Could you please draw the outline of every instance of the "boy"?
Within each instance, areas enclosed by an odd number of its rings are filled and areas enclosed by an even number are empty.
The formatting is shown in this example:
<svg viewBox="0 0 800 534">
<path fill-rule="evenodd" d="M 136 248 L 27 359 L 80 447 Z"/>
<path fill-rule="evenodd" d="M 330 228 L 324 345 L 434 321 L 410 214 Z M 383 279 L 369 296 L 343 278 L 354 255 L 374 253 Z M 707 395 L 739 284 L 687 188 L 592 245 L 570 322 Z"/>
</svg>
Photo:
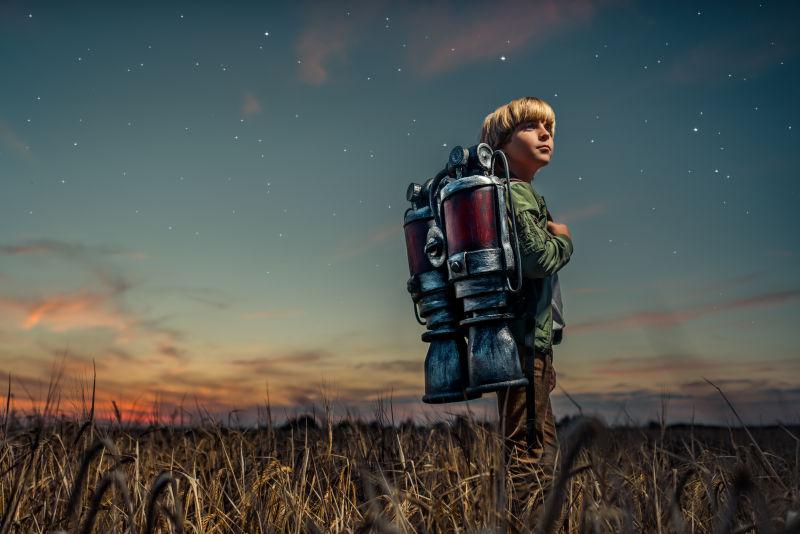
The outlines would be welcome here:
<svg viewBox="0 0 800 534">
<path fill-rule="evenodd" d="M 556 116 L 549 104 L 539 98 L 523 97 L 499 107 L 485 118 L 481 133 L 481 141 L 507 154 L 511 178 L 511 193 L 514 203 L 523 272 L 523 286 L 515 301 L 514 313 L 516 318 L 511 325 L 529 386 L 498 391 L 498 412 L 509 450 L 516 457 L 527 456 L 523 463 L 539 464 L 546 484 L 552 481 L 558 444 L 549 395 L 555 385 L 555 372 L 552 367 L 552 344 L 560 342 L 560 330 L 554 339 L 552 303 L 554 276 L 569 260 L 573 250 L 572 236 L 566 225 L 555 223 L 549 215 L 544 198 L 533 189 L 534 175 L 551 161 Z M 494 170 L 496 176 L 505 177 L 502 161 L 496 157 L 500 166 Z"/>
</svg>

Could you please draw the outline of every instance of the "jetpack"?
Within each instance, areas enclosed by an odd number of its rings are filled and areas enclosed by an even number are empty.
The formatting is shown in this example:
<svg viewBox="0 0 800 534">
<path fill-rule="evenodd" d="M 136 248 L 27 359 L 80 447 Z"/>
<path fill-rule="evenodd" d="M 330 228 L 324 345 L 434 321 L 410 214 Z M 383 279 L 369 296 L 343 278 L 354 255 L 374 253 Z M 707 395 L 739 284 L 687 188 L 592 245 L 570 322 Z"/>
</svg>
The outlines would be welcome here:
<svg viewBox="0 0 800 534">
<path fill-rule="evenodd" d="M 510 176 L 506 154 L 483 143 L 466 148 L 457 145 L 451 152 L 446 167 L 422 184 L 410 183 L 406 196 L 411 205 L 405 212 L 404 228 L 410 276 L 407 283 L 417 321 L 427 329 L 420 338 L 429 344 L 425 362 L 425 393 L 422 400 L 427 403 L 446 403 L 475 399 L 486 393 L 529 384 L 521 369 L 517 347 L 509 327 L 511 297 L 523 287 L 519 245 L 510 186 Z M 496 157 L 504 162 L 506 176 L 502 179 L 493 174 Z"/>
</svg>

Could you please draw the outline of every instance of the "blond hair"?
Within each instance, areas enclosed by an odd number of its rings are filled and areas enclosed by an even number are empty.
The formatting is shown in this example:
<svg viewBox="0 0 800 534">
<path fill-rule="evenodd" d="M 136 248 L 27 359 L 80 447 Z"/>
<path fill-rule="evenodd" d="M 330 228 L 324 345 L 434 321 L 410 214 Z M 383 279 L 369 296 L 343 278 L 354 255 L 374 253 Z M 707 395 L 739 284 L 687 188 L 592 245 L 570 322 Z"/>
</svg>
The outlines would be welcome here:
<svg viewBox="0 0 800 534">
<path fill-rule="evenodd" d="M 555 129 L 555 113 L 551 106 L 543 100 L 535 97 L 521 97 L 499 107 L 485 118 L 481 129 L 480 142 L 486 143 L 496 150 L 506 144 L 517 126 L 524 123 L 541 120 L 546 124 L 550 123 L 551 127 L 550 134 L 554 137 Z"/>
</svg>

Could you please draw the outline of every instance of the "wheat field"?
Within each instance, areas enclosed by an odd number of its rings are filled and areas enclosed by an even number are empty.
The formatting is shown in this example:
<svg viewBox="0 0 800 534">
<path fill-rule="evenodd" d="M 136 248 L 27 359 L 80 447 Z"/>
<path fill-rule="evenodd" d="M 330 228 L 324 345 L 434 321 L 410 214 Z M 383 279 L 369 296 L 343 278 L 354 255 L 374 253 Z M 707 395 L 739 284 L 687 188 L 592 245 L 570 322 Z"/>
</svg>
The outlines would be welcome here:
<svg viewBox="0 0 800 534">
<path fill-rule="evenodd" d="M 46 408 L 22 415 L 7 407 L 1 421 L 0 474 L 1 532 L 173 532 L 177 533 L 350 532 L 694 532 L 701 533 L 800 532 L 799 472 L 800 444 L 798 427 L 729 428 L 654 424 L 644 428 L 606 427 L 595 418 L 574 418 L 559 426 L 560 453 L 554 481 L 544 482 L 536 468 L 504 454 L 502 442 L 492 424 L 461 416 L 446 422 L 392 424 L 385 410 L 369 423 L 350 417 L 335 419 L 327 409 L 321 417 L 303 416 L 278 425 L 269 417 L 250 429 L 205 418 L 193 425 L 127 423 L 121 413 L 106 422 L 94 417 L 94 409 L 73 420 L 51 416 Z"/>
</svg>

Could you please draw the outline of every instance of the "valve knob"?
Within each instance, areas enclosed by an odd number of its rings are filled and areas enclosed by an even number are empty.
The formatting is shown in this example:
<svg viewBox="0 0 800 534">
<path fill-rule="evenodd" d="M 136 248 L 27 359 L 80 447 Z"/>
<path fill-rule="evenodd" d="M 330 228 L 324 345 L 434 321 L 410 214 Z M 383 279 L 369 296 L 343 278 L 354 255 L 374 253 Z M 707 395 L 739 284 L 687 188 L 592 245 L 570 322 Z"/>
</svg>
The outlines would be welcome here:
<svg viewBox="0 0 800 534">
<path fill-rule="evenodd" d="M 415 183 L 410 183 L 407 189 L 406 195 L 407 201 L 414 203 L 418 201 L 420 197 L 422 190 L 422 185 Z"/>
<path fill-rule="evenodd" d="M 433 226 L 429 228 L 426 242 L 424 246 L 424 251 L 426 254 L 431 265 L 437 268 L 442 266 L 446 259 L 445 245 L 444 236 L 441 230 L 438 226 Z"/>
<path fill-rule="evenodd" d="M 442 248 L 442 244 L 439 240 L 433 237 L 428 241 L 426 243 L 424 249 L 425 253 L 429 255 L 437 255 L 441 252 Z"/>
</svg>

